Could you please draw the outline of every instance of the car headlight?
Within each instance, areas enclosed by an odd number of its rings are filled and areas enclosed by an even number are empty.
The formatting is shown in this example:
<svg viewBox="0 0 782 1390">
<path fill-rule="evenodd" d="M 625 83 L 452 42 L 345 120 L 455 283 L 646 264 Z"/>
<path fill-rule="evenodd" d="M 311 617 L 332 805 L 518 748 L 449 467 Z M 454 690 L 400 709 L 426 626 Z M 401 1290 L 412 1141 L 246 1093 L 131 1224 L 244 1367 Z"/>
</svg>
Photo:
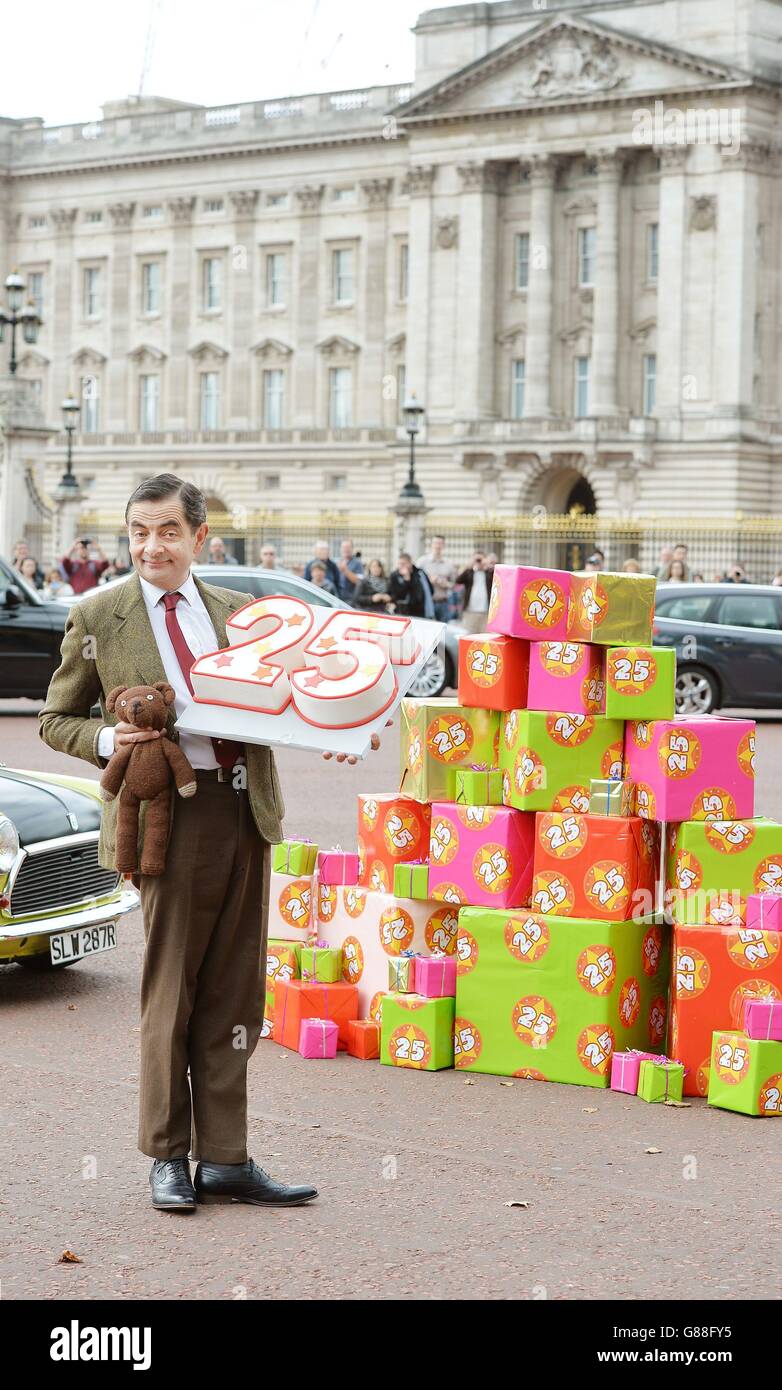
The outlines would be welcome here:
<svg viewBox="0 0 782 1390">
<path fill-rule="evenodd" d="M 0 874 L 5 875 L 9 873 L 15 861 L 19 851 L 19 837 L 13 822 L 6 816 L 0 813 Z"/>
</svg>

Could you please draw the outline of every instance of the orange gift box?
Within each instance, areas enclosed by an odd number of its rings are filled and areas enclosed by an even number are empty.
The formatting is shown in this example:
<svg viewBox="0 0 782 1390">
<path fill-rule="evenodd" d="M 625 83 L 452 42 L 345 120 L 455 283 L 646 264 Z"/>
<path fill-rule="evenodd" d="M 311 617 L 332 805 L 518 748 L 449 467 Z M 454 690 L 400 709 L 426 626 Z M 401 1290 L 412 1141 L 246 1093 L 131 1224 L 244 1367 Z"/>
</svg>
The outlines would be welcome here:
<svg viewBox="0 0 782 1390">
<path fill-rule="evenodd" d="M 348 1025 L 348 1037 L 347 1050 L 349 1054 L 364 1060 L 378 1059 L 380 1049 L 380 1023 L 370 1019 L 352 1020 Z"/>
<path fill-rule="evenodd" d="M 311 981 L 277 979 L 275 991 L 273 1021 L 273 1041 L 293 1050 L 298 1050 L 300 1024 L 303 1019 L 310 1018 L 327 1019 L 337 1023 L 339 1031 L 338 1050 L 347 1050 L 349 1037 L 349 1024 L 358 1016 L 358 991 L 356 986 L 344 982 L 326 983 Z"/>
<path fill-rule="evenodd" d="M 540 913 L 608 921 L 622 921 L 654 911 L 658 834 L 656 827 L 638 817 L 617 817 L 569 812 L 537 812 L 536 819 L 531 910 Z"/>
<path fill-rule="evenodd" d="M 700 925 L 674 925 L 672 951 L 672 977 L 667 1052 L 685 1065 L 684 1094 L 707 1096 L 713 1031 L 742 1029 L 744 1004 L 749 999 L 782 1000 L 782 932 L 736 924 L 723 927 Z"/>
<path fill-rule="evenodd" d="M 358 796 L 358 822 L 359 885 L 375 892 L 389 893 L 393 890 L 394 870 L 396 863 L 427 860 L 430 834 L 431 809 L 429 805 L 397 793 Z"/>
<path fill-rule="evenodd" d="M 476 708 L 486 708 L 500 711 L 526 707 L 528 687 L 530 655 L 530 642 L 521 639 L 494 633 L 486 633 L 461 637 L 459 643 L 458 697 L 460 705 Z"/>
</svg>

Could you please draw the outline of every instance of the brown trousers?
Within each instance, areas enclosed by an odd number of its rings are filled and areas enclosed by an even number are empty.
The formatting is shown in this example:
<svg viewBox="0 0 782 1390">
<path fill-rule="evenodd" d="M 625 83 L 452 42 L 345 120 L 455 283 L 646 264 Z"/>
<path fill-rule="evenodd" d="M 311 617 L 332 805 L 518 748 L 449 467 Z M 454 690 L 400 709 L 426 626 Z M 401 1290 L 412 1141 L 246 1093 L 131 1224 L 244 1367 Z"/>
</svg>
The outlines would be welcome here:
<svg viewBox="0 0 782 1390">
<path fill-rule="evenodd" d="M 247 1065 L 259 1039 L 264 1009 L 270 851 L 255 826 L 246 791 L 218 781 L 214 773 L 197 771 L 197 792 L 190 800 L 177 797 L 164 874 L 138 876 L 146 944 L 141 983 L 141 1046 L 138 1148 L 150 1157 L 165 1159 L 184 1155 L 220 1163 L 241 1163 L 247 1159 Z"/>
</svg>

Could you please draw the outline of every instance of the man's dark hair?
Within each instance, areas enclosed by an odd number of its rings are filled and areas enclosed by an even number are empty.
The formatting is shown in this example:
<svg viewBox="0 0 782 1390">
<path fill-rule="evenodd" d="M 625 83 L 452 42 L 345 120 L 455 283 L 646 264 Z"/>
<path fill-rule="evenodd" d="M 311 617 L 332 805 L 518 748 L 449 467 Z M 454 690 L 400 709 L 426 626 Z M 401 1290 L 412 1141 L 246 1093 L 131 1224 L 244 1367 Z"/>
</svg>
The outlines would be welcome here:
<svg viewBox="0 0 782 1390">
<path fill-rule="evenodd" d="M 125 520 L 127 524 L 131 506 L 134 502 L 151 501 L 159 501 L 169 497 L 178 497 L 181 502 L 188 525 L 194 531 L 207 520 L 207 511 L 205 495 L 193 483 L 183 480 L 171 473 L 162 473 L 144 481 L 135 489 L 128 500 L 125 511 Z"/>
</svg>

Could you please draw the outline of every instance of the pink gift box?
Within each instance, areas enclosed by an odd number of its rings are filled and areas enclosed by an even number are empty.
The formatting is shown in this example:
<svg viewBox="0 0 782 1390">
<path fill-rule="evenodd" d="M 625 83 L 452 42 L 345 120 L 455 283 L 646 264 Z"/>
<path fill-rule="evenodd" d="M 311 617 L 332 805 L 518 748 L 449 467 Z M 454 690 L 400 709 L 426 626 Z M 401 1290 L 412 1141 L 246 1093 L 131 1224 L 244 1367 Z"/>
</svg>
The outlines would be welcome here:
<svg viewBox="0 0 782 1390">
<path fill-rule="evenodd" d="M 667 1060 L 659 1055 L 633 1050 L 623 1052 L 614 1052 L 612 1056 L 610 1086 L 612 1090 L 636 1095 L 638 1090 L 639 1075 L 641 1062 L 645 1060 L 652 1060 L 657 1062 Z"/>
<path fill-rule="evenodd" d="M 635 813 L 645 819 L 664 821 L 751 819 L 754 813 L 754 769 L 755 721 L 712 715 L 697 716 L 677 716 L 673 720 L 628 721 L 625 734 L 625 754 L 626 776 L 636 784 Z"/>
<path fill-rule="evenodd" d="M 456 977 L 457 963 L 456 956 L 436 955 L 429 957 L 417 957 L 415 964 L 415 993 L 431 998 L 456 996 Z"/>
<path fill-rule="evenodd" d="M 567 619 L 571 588 L 570 572 L 522 566 L 497 565 L 495 569 L 489 609 L 488 630 L 530 640 L 566 638 L 567 633 Z"/>
<path fill-rule="evenodd" d="M 782 895 L 774 894 L 749 894 L 746 898 L 746 928 L 755 928 L 771 930 L 778 932 L 782 931 Z"/>
<path fill-rule="evenodd" d="M 437 802 L 432 805 L 429 857 L 429 892 L 433 899 L 456 904 L 479 905 L 501 909 L 528 905 L 531 892 L 535 835 L 535 814 L 507 807 L 465 806 L 447 802 Z"/>
<path fill-rule="evenodd" d="M 355 853 L 347 853 L 335 850 L 318 852 L 317 869 L 320 882 L 327 885 L 352 886 L 358 884 L 359 870 L 359 856 Z"/>
<path fill-rule="evenodd" d="M 591 644 L 568 641 L 540 641 L 531 643 L 527 708 L 542 711 L 557 711 L 588 715 L 605 712 L 605 649 Z"/>
<path fill-rule="evenodd" d="M 744 1002 L 743 1029 L 749 1038 L 757 1040 L 770 1040 L 782 1042 L 782 1001 L 767 999 L 762 1000 L 749 998 Z"/>
<path fill-rule="evenodd" d="M 298 1050 L 303 1057 L 310 1058 L 332 1059 L 336 1057 L 339 1031 L 337 1023 L 332 1020 L 313 1018 L 301 1019 Z"/>
</svg>

